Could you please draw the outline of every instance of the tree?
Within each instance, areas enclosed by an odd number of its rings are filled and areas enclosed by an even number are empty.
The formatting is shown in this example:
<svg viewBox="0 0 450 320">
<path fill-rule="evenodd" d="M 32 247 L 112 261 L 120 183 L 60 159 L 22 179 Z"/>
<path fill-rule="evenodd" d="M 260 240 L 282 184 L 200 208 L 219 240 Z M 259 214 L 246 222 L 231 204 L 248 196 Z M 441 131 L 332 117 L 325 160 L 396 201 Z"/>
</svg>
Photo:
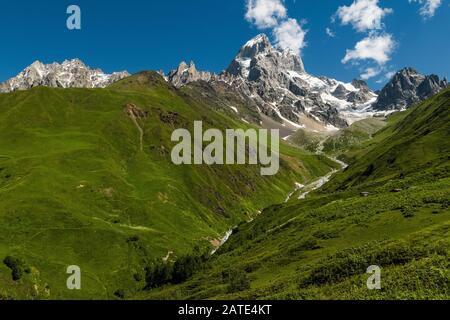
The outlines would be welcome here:
<svg viewBox="0 0 450 320">
<path fill-rule="evenodd" d="M 250 281 L 245 271 L 238 269 L 233 269 L 226 272 L 224 272 L 223 275 L 226 279 L 228 283 L 228 291 L 229 293 L 233 293 L 242 291 L 250 289 Z"/>
<path fill-rule="evenodd" d="M 3 261 L 6 266 L 11 269 L 12 273 L 12 278 L 15 282 L 21 279 L 23 275 L 25 268 L 26 268 L 25 263 L 22 259 L 13 257 L 11 256 L 7 256 Z"/>
</svg>

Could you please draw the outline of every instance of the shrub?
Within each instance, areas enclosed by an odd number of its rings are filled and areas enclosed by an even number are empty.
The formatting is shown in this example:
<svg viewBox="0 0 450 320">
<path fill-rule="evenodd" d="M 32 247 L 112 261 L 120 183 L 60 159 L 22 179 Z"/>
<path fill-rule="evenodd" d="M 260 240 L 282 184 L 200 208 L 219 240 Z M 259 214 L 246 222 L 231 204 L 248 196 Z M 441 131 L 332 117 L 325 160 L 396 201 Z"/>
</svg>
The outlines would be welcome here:
<svg viewBox="0 0 450 320">
<path fill-rule="evenodd" d="M 189 255 L 182 257 L 179 259 L 174 263 L 173 272 L 173 282 L 176 283 L 180 283 L 186 280 L 192 276 L 198 267 L 201 263 L 201 261 L 199 258 Z"/>
<path fill-rule="evenodd" d="M 413 246 L 409 243 L 401 241 L 395 242 L 376 242 L 376 241 L 361 247 L 345 249 L 320 260 L 317 264 L 305 278 L 300 279 L 300 288 L 304 288 L 310 285 L 319 285 L 327 283 L 334 283 L 342 281 L 351 276 L 365 273 L 368 266 L 373 265 L 379 265 L 383 267 L 397 265 L 403 265 L 417 259 L 420 259 L 431 254 L 446 255 L 448 251 L 448 244 L 445 242 L 434 244 L 429 247 L 425 247 L 419 244 Z"/>
<path fill-rule="evenodd" d="M 143 278 L 140 273 L 135 273 L 133 276 L 134 280 L 138 282 L 142 281 Z"/>
<path fill-rule="evenodd" d="M 375 166 L 372 164 L 370 164 L 366 169 L 363 174 L 363 176 L 368 177 L 375 171 Z"/>
<path fill-rule="evenodd" d="M 15 282 L 21 279 L 24 273 L 25 268 L 28 272 L 29 268 L 25 266 L 25 262 L 22 259 L 13 257 L 11 256 L 7 256 L 3 261 L 6 266 L 11 269 L 12 273 L 12 278 Z"/>
<path fill-rule="evenodd" d="M 288 255 L 295 255 L 301 252 L 307 251 L 320 249 L 321 248 L 317 240 L 311 237 L 309 237 L 291 247 L 288 251 Z"/>
<path fill-rule="evenodd" d="M 124 299 L 125 297 L 125 293 L 123 289 L 120 289 L 116 291 L 115 290 L 114 295 L 120 299 Z"/>
<path fill-rule="evenodd" d="M 415 210 L 410 206 L 403 206 L 401 209 L 402 215 L 406 218 L 410 218 L 414 217 L 415 213 Z"/>
<path fill-rule="evenodd" d="M 250 289 L 250 282 L 248 278 L 247 273 L 243 270 L 237 269 L 233 269 L 223 273 L 222 276 L 224 277 L 228 284 L 228 290 L 227 288 L 228 293 L 233 293 L 242 291 Z"/>
<path fill-rule="evenodd" d="M 170 264 L 159 262 L 151 265 L 146 268 L 146 278 L 147 288 L 156 288 L 168 283 L 172 278 L 172 272 Z"/>
<path fill-rule="evenodd" d="M 169 283 L 178 284 L 188 280 L 196 272 L 204 266 L 209 256 L 208 253 L 201 254 L 199 249 L 195 249 L 195 253 L 186 255 L 179 258 L 173 263 L 160 261 L 158 260 L 146 267 L 146 289 L 156 288 Z"/>
</svg>

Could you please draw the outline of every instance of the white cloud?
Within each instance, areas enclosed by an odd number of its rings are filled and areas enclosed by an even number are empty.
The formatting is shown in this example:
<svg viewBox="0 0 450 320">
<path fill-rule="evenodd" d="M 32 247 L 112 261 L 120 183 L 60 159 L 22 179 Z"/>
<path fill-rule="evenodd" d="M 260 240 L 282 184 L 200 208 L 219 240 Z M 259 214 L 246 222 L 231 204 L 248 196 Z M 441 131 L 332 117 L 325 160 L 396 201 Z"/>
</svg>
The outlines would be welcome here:
<svg viewBox="0 0 450 320">
<path fill-rule="evenodd" d="M 416 2 L 420 3 L 422 6 L 420 10 L 420 14 L 425 18 L 430 18 L 434 16 L 437 9 L 441 6 L 442 2 L 442 0 L 409 0 L 409 3 Z"/>
<path fill-rule="evenodd" d="M 326 31 L 326 33 L 329 37 L 334 38 L 336 34 L 335 33 L 334 31 L 327 27 L 325 31 Z"/>
<path fill-rule="evenodd" d="M 378 0 L 356 0 L 349 6 L 343 6 L 339 7 L 336 13 L 340 19 L 342 24 L 345 25 L 351 24 L 355 30 L 359 32 L 363 32 L 373 30 L 377 30 L 382 29 L 382 18 L 386 15 L 393 12 L 393 10 L 388 8 L 382 8 L 378 6 Z"/>
<path fill-rule="evenodd" d="M 245 17 L 249 22 L 254 23 L 257 27 L 261 29 L 266 28 L 271 28 L 276 26 L 279 24 L 279 20 L 287 16 L 287 12 L 286 8 L 280 0 L 247 0 L 247 12 Z"/>
<path fill-rule="evenodd" d="M 388 71 L 385 75 L 386 79 L 390 80 L 396 73 L 395 71 L 390 71 L 389 73 Z"/>
<path fill-rule="evenodd" d="M 384 77 L 386 81 L 387 80 L 391 80 L 392 78 L 396 73 L 395 71 L 389 71 L 391 72 L 387 72 Z"/>
<path fill-rule="evenodd" d="M 350 25 L 358 32 L 363 32 L 367 33 L 366 37 L 356 43 L 354 48 L 346 51 L 346 55 L 341 62 L 345 64 L 350 62 L 360 65 L 361 79 L 368 80 L 379 76 L 384 77 L 382 74 L 387 72 L 388 67 L 385 65 L 391 60 L 391 56 L 397 44 L 394 39 L 393 35 L 385 33 L 385 27 L 383 20 L 386 15 L 393 13 L 392 8 L 382 8 L 379 4 L 379 0 L 353 0 L 352 5 L 339 7 L 335 15 L 331 18 L 333 20 L 339 19 L 342 25 Z M 408 0 L 412 2 L 417 0 Z"/>
<path fill-rule="evenodd" d="M 370 67 L 366 69 L 360 76 L 362 80 L 368 80 L 380 74 L 382 70 L 379 68 L 374 68 Z"/>
<path fill-rule="evenodd" d="M 306 31 L 303 30 L 301 26 L 296 19 L 292 19 L 290 18 L 283 22 L 278 26 L 273 31 L 277 46 L 283 49 L 287 49 L 292 50 L 296 54 L 300 55 L 302 48 L 306 45 L 305 40 Z"/>
<path fill-rule="evenodd" d="M 367 60 L 371 60 L 375 61 L 378 65 L 383 65 L 391 59 L 391 55 L 394 49 L 396 44 L 394 40 L 392 35 L 388 34 L 380 35 L 372 34 L 360 41 L 356 44 L 354 49 L 350 50 L 347 50 L 346 54 L 341 63 L 347 63 L 351 61 Z"/>
<path fill-rule="evenodd" d="M 289 18 L 287 14 L 287 10 L 284 4 L 283 0 L 247 0 L 247 11 L 245 17 L 249 22 L 254 24 L 258 29 L 272 29 L 277 46 L 283 49 L 288 49 L 296 54 L 301 55 L 301 49 L 306 46 L 305 39 L 306 31 L 302 29 L 303 20 L 300 24 L 296 19 Z"/>
<path fill-rule="evenodd" d="M 384 83 L 391 80 L 396 73 L 395 71 L 388 71 L 390 72 L 386 72 L 381 78 L 376 81 L 376 83 Z"/>
</svg>

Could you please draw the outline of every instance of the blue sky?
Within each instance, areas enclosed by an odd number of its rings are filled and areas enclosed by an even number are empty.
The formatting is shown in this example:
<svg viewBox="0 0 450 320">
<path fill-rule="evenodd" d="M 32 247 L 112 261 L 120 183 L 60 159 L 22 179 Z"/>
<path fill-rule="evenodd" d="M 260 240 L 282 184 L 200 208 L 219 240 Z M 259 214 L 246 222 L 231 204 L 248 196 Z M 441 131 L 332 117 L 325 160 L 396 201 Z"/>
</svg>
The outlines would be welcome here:
<svg viewBox="0 0 450 320">
<path fill-rule="evenodd" d="M 450 0 L 292 0 L 250 0 L 254 10 L 248 10 L 247 0 L 172 0 L 158 1 L 130 0 L 126 1 L 86 0 L 61 1 L 45 0 L 18 0 L 2 2 L 0 14 L 0 29 L 2 33 L 2 46 L 0 52 L 0 81 L 8 79 L 36 60 L 47 63 L 72 58 L 79 58 L 92 67 L 98 67 L 107 72 L 126 70 L 133 72 L 150 69 L 167 71 L 173 68 L 182 60 L 194 60 L 198 68 L 218 72 L 224 69 L 245 42 L 259 33 L 264 32 L 281 45 L 288 46 L 293 42 L 293 50 L 300 50 L 307 71 L 315 75 L 324 75 L 348 81 L 370 71 L 379 74 L 368 79 L 371 87 L 378 88 L 386 82 L 386 75 L 406 66 L 413 66 L 423 73 L 435 73 L 441 76 L 450 76 L 450 40 Z M 67 30 L 66 25 L 66 9 L 71 3 L 81 7 L 82 30 Z M 377 42 L 386 50 L 372 57 L 372 45 L 376 39 L 389 40 L 389 46 L 384 42 Z M 428 1 L 441 4 L 431 13 L 425 10 Z M 261 5 L 267 5 L 274 10 L 268 12 L 255 10 Z M 362 47 L 354 51 L 356 43 L 368 39 Z M 351 50 L 346 63 L 342 63 L 347 51 Z M 282 32 L 284 26 L 293 27 Z M 305 37 L 299 40 L 291 35 Z M 327 35 L 326 27 L 333 36 Z"/>
</svg>

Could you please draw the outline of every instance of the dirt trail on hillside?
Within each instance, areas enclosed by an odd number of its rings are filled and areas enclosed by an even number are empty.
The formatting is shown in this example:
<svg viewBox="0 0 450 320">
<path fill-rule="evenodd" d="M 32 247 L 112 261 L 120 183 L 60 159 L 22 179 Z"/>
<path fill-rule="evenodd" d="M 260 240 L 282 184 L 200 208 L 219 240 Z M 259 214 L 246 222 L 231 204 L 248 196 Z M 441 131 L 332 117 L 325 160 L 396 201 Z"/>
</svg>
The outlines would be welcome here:
<svg viewBox="0 0 450 320">
<path fill-rule="evenodd" d="M 135 105 L 130 103 L 125 106 L 124 111 L 127 115 L 133 122 L 137 128 L 139 132 L 140 150 L 143 151 L 143 145 L 144 131 L 142 127 L 140 125 L 138 120 L 145 120 L 148 116 L 148 112 L 144 111 Z"/>
<path fill-rule="evenodd" d="M 136 126 L 139 132 L 140 136 L 140 150 L 143 151 L 143 140 L 144 132 L 142 128 L 140 126 L 135 116 L 132 116 L 130 117 Z"/>
</svg>

